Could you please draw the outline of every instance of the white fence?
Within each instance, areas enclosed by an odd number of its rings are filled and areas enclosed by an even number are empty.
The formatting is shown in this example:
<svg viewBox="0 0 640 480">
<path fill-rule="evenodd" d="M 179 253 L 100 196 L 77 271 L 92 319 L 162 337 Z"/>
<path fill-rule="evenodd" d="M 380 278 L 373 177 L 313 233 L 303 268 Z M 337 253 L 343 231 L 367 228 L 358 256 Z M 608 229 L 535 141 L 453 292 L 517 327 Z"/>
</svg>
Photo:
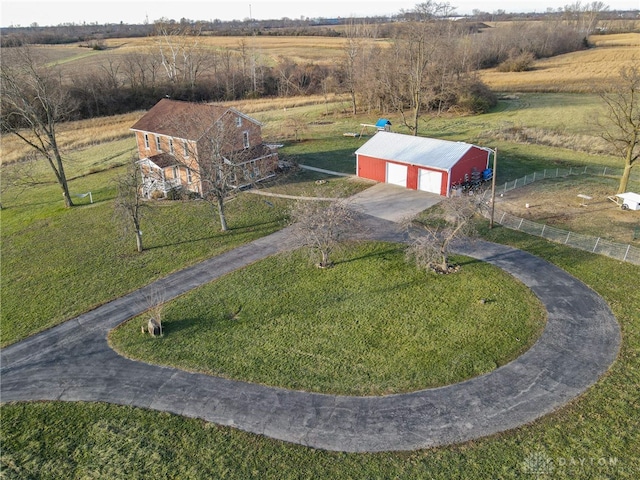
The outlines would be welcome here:
<svg viewBox="0 0 640 480">
<path fill-rule="evenodd" d="M 546 169 L 540 172 L 536 172 L 517 179 L 513 181 L 505 182 L 504 184 L 496 185 L 496 194 L 504 193 L 540 180 L 552 178 L 565 177 L 573 175 L 583 175 L 602 176 L 621 177 L 623 170 L 618 168 L 595 166 L 586 166 L 582 167 L 559 168 L 551 169 Z M 640 170 L 632 170 L 631 181 L 640 181 Z"/>
<path fill-rule="evenodd" d="M 576 248 L 638 265 L 640 265 L 640 249 L 629 244 L 621 244 L 595 237 L 576 233 L 534 222 L 515 216 L 503 211 L 494 210 L 494 221 L 508 228 L 517 230 Z M 504 193 L 540 180 L 551 178 L 566 177 L 572 175 L 585 175 L 618 177 L 622 176 L 622 170 L 610 167 L 587 166 L 581 167 L 546 169 L 541 172 L 534 173 L 496 187 L 496 194 Z M 632 178 L 635 182 L 640 180 L 640 175 L 632 170 Z"/>
<path fill-rule="evenodd" d="M 494 213 L 494 222 L 498 223 L 508 228 L 521 231 L 533 235 L 545 238 L 552 241 L 590 252 L 603 255 L 623 261 L 635 264 L 640 266 L 640 249 L 631 245 L 626 245 L 613 242 L 604 239 L 576 233 L 541 224 L 512 215 L 508 213 L 496 210 Z"/>
</svg>

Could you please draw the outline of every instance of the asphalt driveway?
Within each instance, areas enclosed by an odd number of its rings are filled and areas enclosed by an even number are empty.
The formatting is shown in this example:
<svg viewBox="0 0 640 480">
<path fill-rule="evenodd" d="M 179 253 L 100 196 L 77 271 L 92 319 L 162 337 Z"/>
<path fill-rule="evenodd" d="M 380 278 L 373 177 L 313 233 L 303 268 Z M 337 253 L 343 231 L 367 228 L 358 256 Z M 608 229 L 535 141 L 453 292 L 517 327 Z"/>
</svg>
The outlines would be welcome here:
<svg viewBox="0 0 640 480">
<path fill-rule="evenodd" d="M 620 328 L 605 301 L 584 284 L 552 264 L 518 249 L 486 242 L 459 244 L 456 251 L 500 267 L 531 288 L 548 310 L 548 323 L 539 341 L 521 357 L 489 373 L 457 384 L 398 395 L 371 397 L 350 397 L 293 391 L 203 375 L 126 359 L 114 352 L 107 343 L 108 331 L 143 311 L 149 292 L 163 291 L 166 301 L 235 269 L 290 248 L 291 230 L 285 229 L 174 274 L 1 351 L 1 402 L 52 400 L 56 401 L 101 401 L 175 413 L 233 427 L 269 437 L 321 449 L 358 452 L 417 449 L 462 442 L 508 430 L 530 422 L 566 404 L 597 382 L 616 359 L 620 344 Z M 369 238 L 403 241 L 396 224 L 383 218 L 397 218 L 431 203 L 429 197 L 411 198 L 411 209 L 398 208 L 406 194 L 379 186 L 380 195 L 366 201 L 356 198 L 354 203 L 375 210 L 381 218 L 362 215 Z M 399 195 L 395 208 L 382 205 Z"/>
</svg>

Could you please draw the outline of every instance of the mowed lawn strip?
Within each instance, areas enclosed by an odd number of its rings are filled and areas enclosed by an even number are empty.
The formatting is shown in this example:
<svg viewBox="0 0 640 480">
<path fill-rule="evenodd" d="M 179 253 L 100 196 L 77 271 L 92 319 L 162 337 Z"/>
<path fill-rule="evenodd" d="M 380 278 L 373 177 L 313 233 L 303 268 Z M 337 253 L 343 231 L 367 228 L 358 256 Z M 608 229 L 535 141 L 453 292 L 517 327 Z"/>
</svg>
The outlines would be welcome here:
<svg viewBox="0 0 640 480">
<path fill-rule="evenodd" d="M 302 252 L 278 255 L 261 261 L 196 290 L 166 306 L 163 337 L 154 339 L 139 330 L 150 314 L 136 318 L 112 332 L 110 339 L 113 346 L 126 356 L 226 377 L 293 389 L 351 395 L 377 395 L 410 391 L 452 383 L 488 372 L 518 356 L 532 344 L 541 332 L 546 318 L 543 306 L 525 286 L 495 267 L 463 257 L 456 259 L 465 265 L 459 273 L 444 276 L 427 273 L 406 262 L 402 247 L 395 244 L 367 243 L 349 245 L 330 269 L 317 269 Z"/>
</svg>

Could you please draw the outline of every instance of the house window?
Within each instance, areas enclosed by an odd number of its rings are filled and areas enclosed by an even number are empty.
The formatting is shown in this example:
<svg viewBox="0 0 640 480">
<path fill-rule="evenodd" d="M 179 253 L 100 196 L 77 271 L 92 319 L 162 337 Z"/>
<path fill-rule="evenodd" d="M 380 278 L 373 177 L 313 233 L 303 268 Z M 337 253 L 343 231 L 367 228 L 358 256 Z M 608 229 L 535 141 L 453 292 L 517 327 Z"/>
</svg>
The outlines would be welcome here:
<svg viewBox="0 0 640 480">
<path fill-rule="evenodd" d="M 189 156 L 189 152 L 188 145 L 187 141 L 183 141 L 183 156 L 186 158 L 190 157 Z"/>
<path fill-rule="evenodd" d="M 174 148 L 173 140 L 171 137 L 169 140 L 169 152 L 173 155 L 175 153 Z"/>
<path fill-rule="evenodd" d="M 192 172 L 191 169 L 187 168 L 186 171 L 187 178 L 187 182 L 188 184 L 192 184 L 193 180 L 192 176 Z"/>
<path fill-rule="evenodd" d="M 178 166 L 174 166 L 172 170 L 173 170 L 173 178 L 175 179 L 179 179 L 179 168 Z"/>
<path fill-rule="evenodd" d="M 241 127 L 242 125 L 242 117 L 238 116 L 236 118 L 236 125 L 237 127 Z"/>
<path fill-rule="evenodd" d="M 161 137 L 157 136 L 155 138 L 156 143 L 156 147 L 157 151 L 161 152 L 162 151 L 161 146 L 160 138 Z"/>
<path fill-rule="evenodd" d="M 149 137 L 147 133 L 145 133 L 144 136 L 145 148 L 148 149 L 150 148 Z"/>
<path fill-rule="evenodd" d="M 243 133 L 243 145 L 245 149 L 249 148 L 250 145 L 249 140 L 249 133 L 250 132 L 246 131 L 244 132 Z"/>
</svg>

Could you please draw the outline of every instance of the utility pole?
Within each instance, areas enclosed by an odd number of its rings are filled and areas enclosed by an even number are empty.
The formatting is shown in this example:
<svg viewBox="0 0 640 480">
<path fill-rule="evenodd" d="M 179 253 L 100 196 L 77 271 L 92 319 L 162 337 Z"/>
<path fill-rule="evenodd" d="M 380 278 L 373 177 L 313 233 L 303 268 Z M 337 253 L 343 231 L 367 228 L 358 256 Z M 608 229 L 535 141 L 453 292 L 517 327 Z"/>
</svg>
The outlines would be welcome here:
<svg viewBox="0 0 640 480">
<path fill-rule="evenodd" d="M 494 150 L 494 157 L 492 177 L 492 182 L 491 205 L 491 211 L 489 228 L 492 229 L 494 225 L 495 196 L 496 177 L 497 155 L 498 151 L 497 147 Z"/>
</svg>

